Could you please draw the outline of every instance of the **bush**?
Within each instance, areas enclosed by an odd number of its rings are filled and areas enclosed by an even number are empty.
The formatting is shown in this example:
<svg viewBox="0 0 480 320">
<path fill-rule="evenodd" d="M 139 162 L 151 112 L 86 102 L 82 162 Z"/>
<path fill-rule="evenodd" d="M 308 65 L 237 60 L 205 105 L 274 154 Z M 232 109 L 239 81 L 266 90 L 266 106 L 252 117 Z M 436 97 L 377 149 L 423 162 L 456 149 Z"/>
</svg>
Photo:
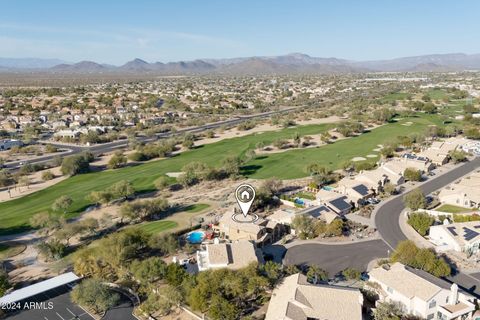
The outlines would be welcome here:
<svg viewBox="0 0 480 320">
<path fill-rule="evenodd" d="M 158 178 L 154 181 L 154 184 L 157 190 L 163 190 L 167 188 L 170 184 L 169 178 L 166 176 L 162 176 Z"/>
<path fill-rule="evenodd" d="M 52 180 L 55 177 L 53 173 L 49 170 L 42 172 L 41 179 L 44 181 Z"/>
<path fill-rule="evenodd" d="M 128 159 L 132 161 L 144 161 L 148 160 L 148 159 L 144 153 L 136 151 L 128 155 Z"/>
<path fill-rule="evenodd" d="M 403 175 L 404 175 L 404 178 L 409 181 L 420 181 L 422 180 L 422 176 L 421 171 L 414 168 L 406 168 Z"/>
<path fill-rule="evenodd" d="M 467 160 L 467 156 L 466 152 L 459 150 L 453 150 L 449 152 L 449 155 L 456 165 L 456 163 L 464 162 Z"/>
<path fill-rule="evenodd" d="M 353 268 L 348 268 L 344 270 L 343 269 L 342 274 L 346 279 L 351 280 L 359 280 L 361 275 L 360 271 L 357 270 Z"/>
<path fill-rule="evenodd" d="M 86 173 L 90 171 L 89 162 L 89 158 L 88 158 L 83 155 L 77 155 L 75 156 L 70 156 L 63 159 L 61 166 L 61 171 L 64 175 L 68 175 L 73 176 L 77 174 Z"/>
<path fill-rule="evenodd" d="M 420 235 L 425 236 L 427 233 L 430 227 L 434 223 L 435 219 L 428 214 L 427 213 L 417 212 L 413 212 L 415 213 L 411 213 L 408 219 L 408 224 L 410 224 Z"/>
<path fill-rule="evenodd" d="M 100 282 L 100 280 L 91 278 L 84 280 L 78 285 L 73 289 L 71 294 L 72 300 L 80 305 L 85 306 L 91 309 L 97 313 L 104 313 L 109 309 L 117 304 L 120 300 L 119 294 L 114 292 L 105 285 Z"/>
<path fill-rule="evenodd" d="M 421 249 L 416 246 L 413 241 L 409 240 L 401 241 L 392 255 L 392 261 L 397 262 L 416 268 L 420 269 L 439 277 L 449 276 L 452 272 L 450 267 L 443 258 L 436 257 L 435 253 L 431 250 L 426 248 Z"/>
<path fill-rule="evenodd" d="M 424 209 L 426 207 L 427 203 L 425 197 L 425 196 L 422 191 L 418 188 L 416 188 L 404 196 L 404 204 L 409 208 L 412 210 L 417 210 L 420 208 Z"/>
<path fill-rule="evenodd" d="M 65 255 L 66 245 L 64 244 L 60 241 L 56 239 L 53 239 L 49 241 L 44 241 L 40 242 L 37 246 L 37 248 L 40 254 L 44 256 L 47 260 L 58 260 L 64 256 Z"/>
<path fill-rule="evenodd" d="M 110 159 L 107 165 L 108 168 L 110 169 L 114 169 L 122 167 L 127 163 L 127 158 L 121 151 L 117 151 Z"/>
</svg>

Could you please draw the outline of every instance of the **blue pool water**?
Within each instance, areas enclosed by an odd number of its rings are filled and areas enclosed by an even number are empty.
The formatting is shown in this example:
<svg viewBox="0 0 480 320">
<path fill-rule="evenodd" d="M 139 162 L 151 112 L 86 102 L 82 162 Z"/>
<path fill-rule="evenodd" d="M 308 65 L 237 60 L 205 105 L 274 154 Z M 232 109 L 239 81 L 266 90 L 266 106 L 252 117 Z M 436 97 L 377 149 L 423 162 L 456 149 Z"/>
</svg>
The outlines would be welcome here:
<svg viewBox="0 0 480 320">
<path fill-rule="evenodd" d="M 305 204 L 305 201 L 301 198 L 297 198 L 293 201 L 298 204 L 303 205 Z"/>
<path fill-rule="evenodd" d="M 205 233 L 201 231 L 195 231 L 188 234 L 186 240 L 193 244 L 197 244 L 202 242 L 205 236 Z"/>
<path fill-rule="evenodd" d="M 334 189 L 334 188 L 329 186 L 325 186 L 321 188 L 324 190 L 329 191 L 335 190 Z"/>
</svg>

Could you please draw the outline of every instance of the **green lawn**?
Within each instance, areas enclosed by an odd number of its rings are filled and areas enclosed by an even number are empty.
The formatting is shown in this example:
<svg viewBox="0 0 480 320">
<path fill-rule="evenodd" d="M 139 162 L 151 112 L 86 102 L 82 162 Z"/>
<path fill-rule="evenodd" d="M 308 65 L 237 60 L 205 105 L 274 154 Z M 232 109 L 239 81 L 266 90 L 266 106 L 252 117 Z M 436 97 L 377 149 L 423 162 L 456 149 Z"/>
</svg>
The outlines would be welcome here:
<svg viewBox="0 0 480 320">
<path fill-rule="evenodd" d="M 297 197 L 310 200 L 315 200 L 316 198 L 315 194 L 309 192 L 301 191 L 303 192 L 299 192 L 293 195 L 296 197 Z"/>
<path fill-rule="evenodd" d="M 141 224 L 137 226 L 136 227 L 150 234 L 154 234 L 168 230 L 174 228 L 178 226 L 178 223 L 174 221 L 164 220 L 157 220 L 159 221 L 148 222 Z"/>
<path fill-rule="evenodd" d="M 16 233 L 28 230 L 30 217 L 36 213 L 49 211 L 53 201 L 62 195 L 69 195 L 73 200 L 73 204 L 69 210 L 68 217 L 78 216 L 90 203 L 85 197 L 92 191 L 106 189 L 114 183 L 123 180 L 131 181 L 138 192 L 152 191 L 154 180 L 168 172 L 179 172 L 184 165 L 193 161 L 199 161 L 204 162 L 211 166 L 218 166 L 228 156 L 238 156 L 255 147 L 258 142 L 262 142 L 267 145 L 280 138 L 286 139 L 292 137 L 296 131 L 301 135 L 311 135 L 324 132 L 333 126 L 333 124 L 303 126 L 224 140 L 185 152 L 168 159 L 160 160 L 125 168 L 79 175 L 65 180 L 53 186 L 18 199 L 0 203 L 0 235 Z M 382 144 L 394 137 L 424 130 L 429 124 L 441 124 L 439 117 L 434 115 L 421 115 L 417 117 L 405 119 L 397 123 L 391 123 L 364 134 L 358 137 L 339 141 L 329 145 L 316 148 L 293 150 L 280 153 L 262 156 L 248 163 L 242 170 L 242 174 L 249 177 L 262 179 L 272 177 L 287 179 L 306 177 L 305 167 L 310 163 L 317 162 L 336 169 L 343 160 L 349 160 L 356 156 L 365 156 L 372 153 L 377 144 Z M 400 125 L 408 121 L 414 122 L 411 126 Z M 374 158 L 368 161 L 377 161 Z"/>
<path fill-rule="evenodd" d="M 445 204 L 441 206 L 435 209 L 435 210 L 443 212 L 452 213 L 459 213 L 470 212 L 474 210 L 467 208 L 453 205 Z"/>
<path fill-rule="evenodd" d="M 247 176 L 252 178 L 263 179 L 273 177 L 285 179 L 290 179 L 299 178 L 307 176 L 306 168 L 309 163 L 318 163 L 334 169 L 338 169 L 341 163 L 358 156 L 366 157 L 367 161 L 377 162 L 379 158 L 367 158 L 366 155 L 376 153 L 372 150 L 376 148 L 378 144 L 383 144 L 395 137 L 402 135 L 407 135 L 414 132 L 423 132 L 430 124 L 442 125 L 441 120 L 436 115 L 419 115 L 421 116 L 410 118 L 406 118 L 398 122 L 388 124 L 354 138 L 342 140 L 319 148 L 312 148 L 300 150 L 294 150 L 262 156 L 249 162 L 244 168 L 243 173 Z M 413 124 L 409 126 L 401 125 L 411 121 Z"/>
</svg>

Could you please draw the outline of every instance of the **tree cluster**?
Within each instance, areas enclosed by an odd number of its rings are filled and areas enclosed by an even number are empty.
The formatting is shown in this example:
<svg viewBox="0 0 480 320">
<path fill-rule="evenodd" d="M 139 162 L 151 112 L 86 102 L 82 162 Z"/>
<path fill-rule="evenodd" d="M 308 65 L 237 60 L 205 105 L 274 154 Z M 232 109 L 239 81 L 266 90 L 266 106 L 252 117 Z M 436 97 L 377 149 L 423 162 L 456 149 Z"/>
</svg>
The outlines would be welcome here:
<svg viewBox="0 0 480 320">
<path fill-rule="evenodd" d="M 395 262 L 399 262 L 417 269 L 423 270 L 438 277 L 443 277 L 451 274 L 451 268 L 443 258 L 436 256 L 433 250 L 426 248 L 419 248 L 410 240 L 406 240 L 399 243 L 391 258 Z"/>
</svg>

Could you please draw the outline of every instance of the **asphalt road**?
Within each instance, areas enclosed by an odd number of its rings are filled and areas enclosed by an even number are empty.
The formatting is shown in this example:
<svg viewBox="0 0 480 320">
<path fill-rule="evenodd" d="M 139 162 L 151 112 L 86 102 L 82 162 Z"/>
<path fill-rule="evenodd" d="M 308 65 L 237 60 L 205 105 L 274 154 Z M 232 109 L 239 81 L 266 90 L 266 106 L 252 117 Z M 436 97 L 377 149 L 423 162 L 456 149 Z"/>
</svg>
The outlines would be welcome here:
<svg viewBox="0 0 480 320">
<path fill-rule="evenodd" d="M 381 205 L 377 210 L 375 218 L 375 223 L 378 230 L 383 239 L 391 248 L 395 248 L 399 242 L 408 239 L 400 228 L 399 221 L 400 215 L 405 207 L 403 203 L 403 194 L 390 200 Z M 480 167 L 480 156 L 444 174 L 429 180 L 420 186 L 425 195 L 431 193 L 453 182 L 472 171 Z M 458 272 L 454 270 L 457 273 L 446 279 L 456 283 L 463 288 L 480 296 L 480 276 L 476 276 Z"/>
<path fill-rule="evenodd" d="M 292 264 L 302 266 L 312 264 L 317 265 L 328 272 L 329 276 L 332 277 L 348 267 L 352 267 L 358 270 L 366 270 L 368 263 L 374 259 L 380 258 L 388 256 L 388 251 L 389 247 L 380 239 L 376 240 L 346 244 L 334 244 L 328 245 L 312 243 L 294 246 L 288 249 L 283 261 L 287 266 Z"/>
<path fill-rule="evenodd" d="M 384 240 L 392 249 L 396 247 L 400 241 L 406 240 L 407 238 L 403 233 L 398 222 L 401 213 L 405 207 L 403 201 L 403 195 L 400 195 L 385 202 L 378 207 L 375 217 L 375 224 L 379 232 Z M 451 183 L 472 171 L 480 167 L 480 158 L 475 158 L 475 159 L 464 164 L 441 175 L 431 178 L 426 182 L 419 186 L 425 194 L 429 194 Z"/>
<path fill-rule="evenodd" d="M 257 118 L 264 118 L 269 117 L 275 114 L 284 113 L 294 110 L 296 107 L 284 109 L 283 110 L 273 111 L 257 114 L 238 117 L 233 119 L 226 120 L 200 126 L 183 129 L 172 132 L 159 133 L 154 137 L 137 137 L 138 140 L 142 142 L 149 142 L 174 136 L 183 134 L 188 132 L 193 133 L 218 128 L 225 125 L 235 125 L 245 121 Z M 97 154 L 105 153 L 126 147 L 128 143 L 126 139 L 107 143 L 90 146 L 66 146 L 62 144 L 48 143 L 62 149 L 69 149 L 69 152 L 63 154 L 61 156 L 78 154 L 84 151 L 88 151 Z M 27 161 L 31 164 L 43 164 L 47 163 L 56 157 L 56 155 L 46 155 L 48 156 L 43 156 Z M 5 164 L 5 168 L 10 169 L 15 169 L 19 167 L 21 161 L 13 161 Z"/>
</svg>

